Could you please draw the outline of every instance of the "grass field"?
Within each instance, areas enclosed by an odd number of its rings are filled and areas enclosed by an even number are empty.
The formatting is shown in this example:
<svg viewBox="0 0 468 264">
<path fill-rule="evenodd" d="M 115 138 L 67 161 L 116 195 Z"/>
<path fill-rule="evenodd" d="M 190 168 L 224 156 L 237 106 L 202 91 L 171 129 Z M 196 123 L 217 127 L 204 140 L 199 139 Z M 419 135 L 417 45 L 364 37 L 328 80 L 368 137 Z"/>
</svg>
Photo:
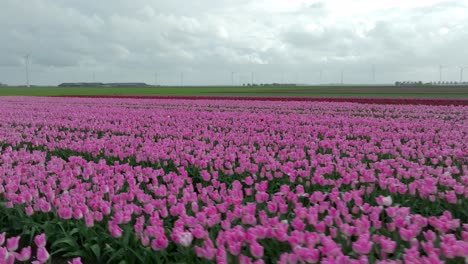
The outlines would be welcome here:
<svg viewBox="0 0 468 264">
<path fill-rule="evenodd" d="M 189 87 L 175 87 L 164 86 L 160 87 L 33 87 L 29 88 L 25 87 L 0 87 L 0 96 L 10 96 L 14 95 L 29 96 L 50 96 L 73 95 L 215 95 L 256 96 L 367 96 L 390 97 L 421 97 L 468 98 L 468 87 L 406 87 L 384 86 L 309 86 L 287 87 L 237 87 L 227 86 L 197 87 L 193 86 Z"/>
</svg>

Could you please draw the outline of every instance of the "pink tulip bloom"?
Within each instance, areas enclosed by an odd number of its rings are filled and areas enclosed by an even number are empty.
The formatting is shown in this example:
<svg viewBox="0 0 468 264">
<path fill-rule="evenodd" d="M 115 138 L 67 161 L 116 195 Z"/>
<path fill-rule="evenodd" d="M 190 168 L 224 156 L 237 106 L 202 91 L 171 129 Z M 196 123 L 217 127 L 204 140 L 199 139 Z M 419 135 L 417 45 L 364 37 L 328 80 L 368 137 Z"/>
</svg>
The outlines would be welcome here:
<svg viewBox="0 0 468 264">
<path fill-rule="evenodd" d="M 0 233 L 0 246 L 3 246 L 4 243 L 6 238 L 6 232 L 2 232 L 4 233 Z"/>
<path fill-rule="evenodd" d="M 80 257 L 76 258 L 73 258 L 72 261 L 66 262 L 69 264 L 82 264 L 81 259 Z"/>
<path fill-rule="evenodd" d="M 381 250 L 386 253 L 390 254 L 394 252 L 396 248 L 397 244 L 396 242 L 386 238 L 381 238 L 380 241 Z"/>
<path fill-rule="evenodd" d="M 381 196 L 377 197 L 377 200 L 378 204 L 388 207 L 392 205 L 392 197 L 390 196 Z"/>
<path fill-rule="evenodd" d="M 44 263 L 48 260 L 50 256 L 48 252 L 45 247 L 39 247 L 37 250 L 37 254 L 36 256 L 38 261 L 40 261 L 40 263 Z"/>
<path fill-rule="evenodd" d="M 228 258 L 226 252 L 226 250 L 222 247 L 221 247 L 217 249 L 216 254 L 216 263 L 223 264 L 228 264 Z"/>
<path fill-rule="evenodd" d="M 73 215 L 73 212 L 71 208 L 69 207 L 62 207 L 57 210 L 57 213 L 61 218 L 66 219 L 71 219 Z"/>
<path fill-rule="evenodd" d="M 165 235 L 160 235 L 159 237 L 152 240 L 151 242 L 151 246 L 153 250 L 159 251 L 164 249 L 168 246 L 169 242 Z"/>
<path fill-rule="evenodd" d="M 120 228 L 120 226 L 114 223 L 110 222 L 109 221 L 108 228 L 110 233 L 113 237 L 118 238 L 122 236 L 122 232 L 123 232 L 122 228 Z"/>
<path fill-rule="evenodd" d="M 254 242 L 250 244 L 250 251 L 253 257 L 254 256 L 256 258 L 262 258 L 263 256 L 264 250 L 263 246 L 261 246 L 258 242 Z"/>
<path fill-rule="evenodd" d="M 14 264 L 15 262 L 15 258 L 14 254 L 9 254 L 5 263 L 6 264 Z"/>
<path fill-rule="evenodd" d="M 7 249 L 3 247 L 0 247 L 0 263 L 6 263 L 9 257 L 9 253 Z"/>
<path fill-rule="evenodd" d="M 202 177 L 204 181 L 209 181 L 211 178 L 211 176 L 209 172 L 205 170 L 201 172 L 201 177 Z"/>
<path fill-rule="evenodd" d="M 34 239 L 34 241 L 37 247 L 45 247 L 46 245 L 46 236 L 43 232 L 43 234 L 36 235 Z"/>
<path fill-rule="evenodd" d="M 251 185 L 254 183 L 254 179 L 250 176 L 246 176 L 248 177 L 244 178 L 243 182 L 248 185 L 250 186 Z"/>
<path fill-rule="evenodd" d="M 400 227 L 399 231 L 398 231 L 400 235 L 401 239 L 406 240 L 404 241 L 409 241 L 413 239 L 417 234 L 415 229 L 411 227 L 409 228 Z"/>
<path fill-rule="evenodd" d="M 177 234 L 179 244 L 185 247 L 187 247 L 192 244 L 193 237 L 192 233 L 188 232 L 181 232 Z"/>
<path fill-rule="evenodd" d="M 14 253 L 16 260 L 24 262 L 25 261 L 29 260 L 31 256 L 31 247 L 29 246 L 24 248 L 19 252 L 21 253 Z"/>
<path fill-rule="evenodd" d="M 17 250 L 18 249 L 20 237 L 19 236 L 17 237 L 12 237 L 7 239 L 6 243 L 6 247 L 9 252 L 13 252 Z"/>
<path fill-rule="evenodd" d="M 374 243 L 369 240 L 368 236 L 362 235 L 364 236 L 359 237 L 359 238 L 357 241 L 353 242 L 352 247 L 354 251 L 355 252 L 361 255 L 367 254 L 371 251 L 373 244 Z"/>
<path fill-rule="evenodd" d="M 239 242 L 228 241 L 228 249 L 230 253 L 234 256 L 236 256 L 240 254 L 242 246 L 243 245 Z"/>
<path fill-rule="evenodd" d="M 29 206 L 28 206 L 26 207 L 25 208 L 25 212 L 27 216 L 30 216 L 34 214 L 34 211 L 33 207 Z"/>
<path fill-rule="evenodd" d="M 247 256 L 243 255 L 240 255 L 238 259 L 239 263 L 240 264 L 253 264 L 253 262 L 251 258 Z"/>
<path fill-rule="evenodd" d="M 94 218 L 92 214 L 90 213 L 86 213 L 84 217 L 86 226 L 89 228 L 93 227 L 94 225 Z"/>
</svg>

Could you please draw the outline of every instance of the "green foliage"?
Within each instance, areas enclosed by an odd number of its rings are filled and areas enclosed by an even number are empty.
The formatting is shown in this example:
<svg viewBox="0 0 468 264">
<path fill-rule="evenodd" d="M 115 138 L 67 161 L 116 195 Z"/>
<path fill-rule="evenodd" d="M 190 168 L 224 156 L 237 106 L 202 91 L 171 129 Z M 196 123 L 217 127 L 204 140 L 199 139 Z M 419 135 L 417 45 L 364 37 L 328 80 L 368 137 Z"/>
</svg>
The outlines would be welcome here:
<svg viewBox="0 0 468 264">
<path fill-rule="evenodd" d="M 241 96 L 310 96 L 373 96 L 396 97 L 441 97 L 464 98 L 468 98 L 468 93 L 462 89 L 458 92 L 447 93 L 445 88 L 440 89 L 423 87 L 415 88 L 407 88 L 403 90 L 399 87 L 391 86 L 377 86 L 355 85 L 353 86 L 316 86 L 278 87 L 258 86 L 253 87 L 241 86 L 237 87 L 229 86 L 201 86 L 179 87 L 173 86 L 151 87 L 70 87 L 0 87 L 0 96 L 9 96 L 13 95 L 28 96 L 53 96 L 76 95 L 206 95 Z M 426 91 L 430 89 L 430 94 Z"/>
</svg>

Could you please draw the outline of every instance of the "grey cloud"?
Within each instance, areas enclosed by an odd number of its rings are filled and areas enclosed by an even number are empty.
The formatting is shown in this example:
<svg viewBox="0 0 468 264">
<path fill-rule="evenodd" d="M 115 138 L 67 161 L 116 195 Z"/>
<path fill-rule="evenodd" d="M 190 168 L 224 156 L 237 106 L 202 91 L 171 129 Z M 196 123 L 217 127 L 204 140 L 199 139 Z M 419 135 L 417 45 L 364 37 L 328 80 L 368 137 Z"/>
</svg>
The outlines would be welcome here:
<svg viewBox="0 0 468 264">
<path fill-rule="evenodd" d="M 363 83 L 369 80 L 368 66 L 375 63 L 381 72 L 379 82 L 391 82 L 404 79 L 433 80 L 435 67 L 439 64 L 448 65 L 446 77 L 455 79 L 457 65 L 468 64 L 468 50 L 464 48 L 468 40 L 468 6 L 467 1 L 443 1 L 416 7 L 397 7 L 342 16 L 336 15 L 329 1 L 297 1 L 297 7 L 286 10 L 264 8 L 286 3 L 282 1 L 221 0 L 215 1 L 204 0 L 196 1 L 175 0 L 171 1 L 127 0 L 101 1 L 79 0 L 33 0 L 29 1 L 3 0 L 0 4 L 0 30 L 2 37 L 0 44 L 0 82 L 23 84 L 23 56 L 30 52 L 35 71 L 31 79 L 41 84 L 55 84 L 60 81 L 80 81 L 95 72 L 102 81 L 125 80 L 153 82 L 155 70 L 160 73 L 160 81 L 164 84 L 179 84 L 181 72 L 185 72 L 186 84 L 230 84 L 230 72 L 235 71 L 241 77 L 255 71 L 258 78 L 265 82 L 278 81 L 280 75 L 286 75 L 291 80 L 312 83 L 317 81 L 317 70 L 322 69 L 327 82 L 337 81 L 337 73 L 344 69 L 349 74 L 349 82 Z"/>
</svg>

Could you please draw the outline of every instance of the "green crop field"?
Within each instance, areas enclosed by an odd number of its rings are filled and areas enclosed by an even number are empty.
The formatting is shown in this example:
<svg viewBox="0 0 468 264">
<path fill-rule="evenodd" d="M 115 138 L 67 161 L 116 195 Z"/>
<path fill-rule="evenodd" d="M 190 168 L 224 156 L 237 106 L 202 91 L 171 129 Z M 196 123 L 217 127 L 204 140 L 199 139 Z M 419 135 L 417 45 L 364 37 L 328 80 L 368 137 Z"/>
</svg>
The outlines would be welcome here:
<svg viewBox="0 0 468 264">
<path fill-rule="evenodd" d="M 432 87 L 428 86 L 424 87 L 369 86 L 308 86 L 286 87 L 263 87 L 259 86 L 253 87 L 212 86 L 198 87 L 193 86 L 187 87 L 172 87 L 168 86 L 156 87 L 149 86 L 147 87 L 29 87 L 0 87 L 0 96 L 51 96 L 74 95 L 213 95 L 236 96 L 362 96 L 397 97 L 423 97 L 468 98 L 468 87 Z"/>
</svg>

